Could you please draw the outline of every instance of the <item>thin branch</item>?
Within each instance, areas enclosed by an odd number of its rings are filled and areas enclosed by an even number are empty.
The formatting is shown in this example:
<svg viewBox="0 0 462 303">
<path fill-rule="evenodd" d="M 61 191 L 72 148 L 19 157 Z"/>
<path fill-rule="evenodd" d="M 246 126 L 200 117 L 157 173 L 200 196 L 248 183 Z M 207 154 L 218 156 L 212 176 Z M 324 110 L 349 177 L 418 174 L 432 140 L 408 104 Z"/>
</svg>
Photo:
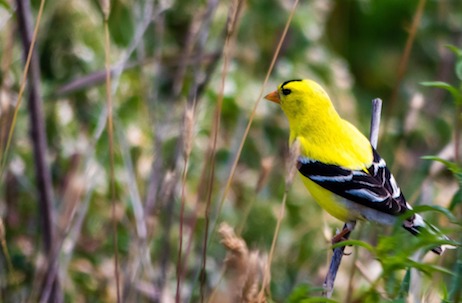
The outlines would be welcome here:
<svg viewBox="0 0 462 303">
<path fill-rule="evenodd" d="M 7 41 L 2 42 L 4 45 L 3 52 L 0 64 L 0 73 L 4 76 L 0 80 L 0 90 L 7 92 L 9 96 L 11 94 L 12 87 L 12 81 L 7 75 L 13 60 L 13 52 L 14 46 L 15 36 L 13 28 L 14 25 L 12 21 L 7 27 L 11 27 L 5 31 L 11 33 L 7 35 Z M 12 102 L 9 102 L 10 97 L 3 94 L 0 94 L 0 164 L 3 157 L 3 153 L 11 120 L 10 112 L 12 107 Z M 0 170 L 0 177 L 3 172 Z"/>
<path fill-rule="evenodd" d="M 235 24 L 236 16 L 238 12 L 238 5 L 236 5 L 235 10 L 230 12 L 229 16 L 228 23 L 232 23 L 231 28 L 229 25 L 225 41 L 223 52 L 223 64 L 221 76 L 221 82 L 217 104 L 215 108 L 213 120 L 211 139 L 207 157 L 210 166 L 209 166 L 207 182 L 207 193 L 205 214 L 205 229 L 203 243 L 200 282 L 200 294 L 201 302 L 204 302 L 205 294 L 206 268 L 207 252 L 209 233 L 210 212 L 213 188 L 215 176 L 215 161 L 218 137 L 221 121 L 222 108 L 224 96 L 225 82 L 228 72 L 229 65 L 231 58 L 230 52 L 232 45 L 232 35 L 233 31 L 232 29 Z M 235 4 L 241 0 L 235 0 L 233 3 Z"/>
<path fill-rule="evenodd" d="M 9 149 L 14 132 L 18 112 L 20 107 L 28 76 L 28 74 L 34 52 L 33 53 L 39 26 L 45 3 L 45 0 L 41 1 L 34 30 L 32 34 L 31 30 L 31 26 L 30 6 L 29 2 L 22 4 L 20 0 L 16 0 L 18 8 L 17 10 L 19 27 L 21 32 L 24 48 L 24 50 L 27 50 L 27 55 L 18 96 L 18 100 L 15 107 L 8 134 L 6 145 L 2 155 L 3 157 L 0 164 L 0 178 L 1 180 L 6 165 Z"/>
<path fill-rule="evenodd" d="M 89 208 L 91 198 L 95 189 L 95 183 L 91 182 L 86 185 L 86 192 L 81 202 L 76 210 L 75 220 L 69 225 L 68 230 L 62 241 L 66 241 L 66 249 L 62 251 L 60 262 L 62 272 L 66 273 L 81 230 Z M 84 156 L 82 168 L 84 178 L 91 181 L 97 173 L 94 168 L 95 148 L 106 128 L 107 122 L 107 107 L 103 107 L 100 113 L 96 127 L 91 136 L 91 142 Z M 103 68 L 105 69 L 73 81 L 59 88 L 55 94 L 70 94 L 77 90 L 85 89 L 106 82 L 107 68 Z M 110 68 L 112 82 L 111 86 L 113 94 L 117 88 L 117 83 L 113 80 L 121 74 L 120 70 L 132 68 L 151 61 L 156 62 L 156 58 L 127 63 L 127 61 L 140 42 L 139 39 L 133 39 L 130 46 L 118 62 Z M 152 21 L 154 15 L 156 15 L 150 5 L 143 9 L 145 13 L 142 19 L 137 25 L 135 38 L 141 35 L 137 32 L 145 32 L 147 20 Z M 160 12 L 165 10 L 164 6 L 155 11 L 160 15 Z"/>
<path fill-rule="evenodd" d="M 228 178 L 223 192 L 217 208 L 216 216 L 210 231 L 210 236 L 208 236 L 207 242 L 204 242 L 204 248 L 203 252 L 205 253 L 206 246 L 208 242 L 212 241 L 220 216 L 222 208 L 228 192 L 231 186 L 231 184 L 243 147 L 253 121 L 259 103 L 262 98 L 264 90 L 269 79 L 269 77 L 275 64 L 289 27 L 299 1 L 300 0 L 295 0 L 290 12 L 289 16 L 280 39 L 271 62 L 261 89 L 250 116 L 235 158 L 232 165 L 230 174 Z M 236 27 L 236 21 L 238 18 L 239 9 L 238 8 L 233 20 L 228 20 L 227 37 L 230 36 Z M 201 270 L 201 278 L 204 278 L 205 271 Z M 242 1 L 237 1 L 240 8 Z M 205 268 L 205 262 L 202 267 Z M 202 256 L 205 260 L 205 255 Z M 227 44 L 225 43 L 225 49 Z M 210 186 L 208 190 L 211 190 Z"/>
<path fill-rule="evenodd" d="M 287 21 L 274 54 L 263 83 L 251 113 L 245 130 L 240 143 L 239 147 L 232 165 L 231 170 L 222 195 L 218 208 L 216 222 L 218 222 L 224 202 L 231 187 L 231 183 L 233 179 L 244 145 L 248 135 L 259 104 L 263 96 L 263 93 L 277 59 L 283 43 L 284 41 L 299 1 L 300 0 L 295 0 L 292 7 Z M 215 222 L 215 228 L 217 225 Z"/>
<path fill-rule="evenodd" d="M 44 246 L 47 258 L 47 267 L 41 290 L 40 297 L 40 302 L 61 302 L 62 298 L 57 274 L 58 266 L 57 262 L 54 262 L 55 232 L 53 226 L 53 190 L 50 170 L 47 161 L 48 148 L 46 134 L 40 87 L 40 68 L 38 58 L 34 48 L 34 44 L 38 31 L 38 26 L 45 1 L 41 1 L 37 23 L 34 32 L 32 32 L 32 15 L 29 1 L 25 1 L 17 0 L 18 25 L 24 50 L 27 54 L 23 80 L 20 92 L 24 90 L 27 77 L 29 81 L 29 98 L 28 103 L 30 122 L 30 133 L 32 142 L 37 182 L 37 187 Z M 20 106 L 21 95 L 19 95 L 9 134 L 7 145 L 2 164 L 2 173 L 7 157 L 7 151 L 9 147 L 14 130 L 17 113 Z"/>
<path fill-rule="evenodd" d="M 109 148 L 110 172 L 109 170 L 110 178 L 110 189 L 112 209 L 113 247 L 114 253 L 114 271 L 116 286 L 116 294 L 117 302 L 120 302 L 120 282 L 119 265 L 118 242 L 116 208 L 115 174 L 114 171 L 114 146 L 113 123 L 113 107 L 111 85 L 111 80 L 110 47 L 109 28 L 108 21 L 110 9 L 110 0 L 104 0 L 102 3 L 102 7 L 104 18 L 105 49 L 105 59 L 106 79 L 105 77 L 107 116 L 107 129 L 109 141 L 108 150 Z"/>
<path fill-rule="evenodd" d="M 208 175 L 209 163 L 207 163 L 203 166 L 200 178 L 198 193 L 195 200 L 194 215 L 190 224 L 190 231 L 183 259 L 184 259 L 181 272 L 181 278 L 183 278 L 185 274 L 184 268 L 186 267 L 193 241 L 195 228 L 197 223 L 197 215 L 201 207 L 200 203 L 206 199 L 206 185 L 208 185 L 206 179 Z M 213 54 L 209 63 L 206 67 L 204 73 L 205 77 L 201 81 L 194 84 L 188 95 L 188 107 L 192 102 L 195 111 L 196 103 L 205 90 L 212 77 L 221 57 L 224 55 L 225 51 L 226 43 L 222 43 Z M 238 16 L 242 8 L 243 1 L 239 1 L 237 9 L 229 11 L 228 20 L 234 20 L 238 19 Z M 228 21 L 225 25 L 222 32 L 223 39 L 225 42 L 230 32 L 229 26 L 230 21 Z M 202 47 L 198 47 L 198 57 L 202 56 Z M 197 64 L 195 72 L 197 78 L 198 75 Z M 232 14 L 235 18 L 231 17 Z M 237 25 L 233 25 L 234 28 Z"/>
<path fill-rule="evenodd" d="M 426 0 L 419 0 L 419 2 L 413 19 L 408 38 L 406 42 L 404 51 L 400 59 L 400 62 L 398 66 L 397 81 L 392 93 L 392 94 L 386 115 L 388 117 L 390 117 L 395 108 L 397 100 L 399 89 L 408 65 L 409 58 L 411 53 L 412 47 L 414 43 L 417 31 L 421 21 L 426 2 Z"/>
<path fill-rule="evenodd" d="M 184 162 L 181 180 L 181 189 L 180 210 L 179 233 L 179 245 L 177 263 L 177 286 L 175 300 L 176 303 L 181 303 L 181 282 L 183 266 L 182 263 L 183 241 L 183 234 L 184 212 L 186 200 L 186 185 L 188 170 L 190 155 L 192 150 L 193 138 L 193 130 L 195 118 L 194 116 L 195 106 L 195 100 L 192 106 L 187 105 L 187 108 L 185 112 L 183 133 L 184 137 L 184 148 L 183 152 Z"/>
<path fill-rule="evenodd" d="M 379 134 L 381 115 L 382 104 L 382 100 L 378 98 L 372 100 L 372 111 L 371 115 L 370 134 L 370 141 L 372 146 L 376 149 L 377 147 Z"/>
<path fill-rule="evenodd" d="M 344 253 L 345 246 L 341 246 L 334 249 L 333 255 L 330 263 L 329 270 L 326 276 L 323 286 L 323 295 L 329 298 L 332 296 L 335 279 Z M 371 144 L 375 149 L 377 146 L 378 138 L 380 122 L 380 118 L 382 106 L 382 100 L 377 98 L 372 101 L 372 114 L 371 118 L 370 139 Z M 348 239 L 355 226 L 356 222 L 352 221 L 353 222 L 346 222 L 343 227 L 343 231 L 348 230 L 348 231 L 343 238 Z"/>
<path fill-rule="evenodd" d="M 3 54 L 1 61 L 0 72 L 4 78 L 0 80 L 0 91 L 9 91 L 11 88 L 11 84 L 7 76 L 11 64 L 13 60 L 13 50 L 15 37 L 13 28 L 13 23 L 7 26 L 12 28 L 7 32 L 10 32 L 5 43 Z M 7 136 L 8 127 L 10 124 L 10 105 L 8 101 L 8 97 L 0 93 L 0 164 L 3 157 L 3 149 Z M 5 257 L 8 272 L 13 276 L 14 268 L 11 259 L 6 240 L 6 231 L 2 217 L 0 219 L 0 241 L 2 249 L 1 249 Z M 7 181 L 0 181 L 0 191 L 1 192 L 5 189 Z M 3 168 L 0 168 L 0 180 L 2 179 Z M 12 279 L 14 284 L 16 284 L 15 279 Z M 5 102 L 3 102 L 3 98 L 6 98 Z"/>
</svg>

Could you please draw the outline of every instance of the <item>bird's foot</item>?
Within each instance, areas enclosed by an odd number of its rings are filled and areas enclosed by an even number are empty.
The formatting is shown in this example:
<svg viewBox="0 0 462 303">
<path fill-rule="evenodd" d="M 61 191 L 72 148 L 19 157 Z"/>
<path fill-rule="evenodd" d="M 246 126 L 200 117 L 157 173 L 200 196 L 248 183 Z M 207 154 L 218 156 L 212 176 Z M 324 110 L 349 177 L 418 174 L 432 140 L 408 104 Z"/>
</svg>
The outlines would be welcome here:
<svg viewBox="0 0 462 303">
<path fill-rule="evenodd" d="M 331 241 L 333 245 L 347 240 L 347 238 L 345 236 L 351 232 L 351 231 L 348 227 L 344 228 L 333 237 Z"/>
<path fill-rule="evenodd" d="M 347 236 L 352 230 L 345 226 L 344 228 L 333 237 L 331 241 L 332 245 L 334 245 L 344 241 L 348 240 Z M 351 253 L 342 253 L 345 255 L 351 255 Z"/>
</svg>

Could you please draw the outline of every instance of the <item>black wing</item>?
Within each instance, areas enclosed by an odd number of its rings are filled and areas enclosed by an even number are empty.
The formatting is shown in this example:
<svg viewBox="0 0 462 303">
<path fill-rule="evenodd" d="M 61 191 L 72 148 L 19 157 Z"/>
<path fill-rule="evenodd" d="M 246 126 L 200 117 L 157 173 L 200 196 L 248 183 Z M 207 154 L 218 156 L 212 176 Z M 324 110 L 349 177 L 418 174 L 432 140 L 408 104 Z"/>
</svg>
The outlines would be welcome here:
<svg viewBox="0 0 462 303">
<path fill-rule="evenodd" d="M 399 215 L 407 211 L 409 208 L 403 195 L 394 178 L 388 169 L 384 161 L 373 148 L 373 163 L 366 171 L 358 170 L 351 170 L 335 165 L 326 164 L 306 158 L 300 157 L 298 161 L 298 168 L 300 173 L 322 187 L 329 190 L 340 196 L 349 200 L 391 215 Z"/>
</svg>

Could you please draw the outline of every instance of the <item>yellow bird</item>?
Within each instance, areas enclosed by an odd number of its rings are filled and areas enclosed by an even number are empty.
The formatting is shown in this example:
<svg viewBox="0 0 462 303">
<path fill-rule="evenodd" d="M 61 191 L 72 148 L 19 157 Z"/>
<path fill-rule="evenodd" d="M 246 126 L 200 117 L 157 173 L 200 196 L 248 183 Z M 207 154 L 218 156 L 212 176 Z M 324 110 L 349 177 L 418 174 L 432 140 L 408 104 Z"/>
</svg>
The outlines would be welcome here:
<svg viewBox="0 0 462 303">
<path fill-rule="evenodd" d="M 288 80 L 279 85 L 277 90 L 265 96 L 266 99 L 279 104 L 287 117 L 290 129 L 290 137 L 289 144 L 299 141 L 301 146 L 297 166 L 304 184 L 320 206 L 325 209 L 328 213 L 351 226 L 357 220 L 367 220 L 386 225 L 393 225 L 400 216 L 413 208 L 408 204 L 395 179 L 387 167 L 385 162 L 371 145 L 368 139 L 354 126 L 340 117 L 324 89 L 312 80 Z M 403 221 L 403 227 L 411 233 L 417 235 L 425 230 L 443 240 L 450 240 L 433 226 L 425 222 L 419 214 L 409 213 L 408 217 Z M 451 244 L 432 248 L 433 252 L 440 254 L 447 248 L 452 248 Z M 340 236 L 350 231 L 346 229 Z"/>
</svg>

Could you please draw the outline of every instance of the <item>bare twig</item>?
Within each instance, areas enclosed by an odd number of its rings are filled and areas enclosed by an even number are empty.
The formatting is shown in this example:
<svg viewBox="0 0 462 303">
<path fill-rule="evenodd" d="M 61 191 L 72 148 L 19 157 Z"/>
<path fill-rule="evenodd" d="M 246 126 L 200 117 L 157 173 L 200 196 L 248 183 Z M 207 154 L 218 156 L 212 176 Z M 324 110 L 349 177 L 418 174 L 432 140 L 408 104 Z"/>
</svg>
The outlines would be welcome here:
<svg viewBox="0 0 462 303">
<path fill-rule="evenodd" d="M 177 285 L 175 301 L 178 303 L 181 302 L 181 279 L 183 267 L 182 266 L 183 238 L 183 231 L 184 211 L 186 200 L 186 185 L 188 169 L 189 161 L 192 148 L 193 135 L 194 119 L 195 121 L 194 112 L 194 106 L 188 106 L 185 113 L 184 130 L 183 134 L 184 136 L 184 148 L 183 152 L 184 156 L 184 162 L 181 180 L 180 220 L 179 225 L 179 244 L 177 264 Z"/>
<path fill-rule="evenodd" d="M 419 2 L 413 19 L 408 38 L 406 42 L 405 48 L 401 57 L 399 65 L 398 64 L 397 80 L 396 84 L 393 90 L 388 109 L 386 113 L 389 118 L 395 108 L 397 100 L 399 89 L 405 73 L 407 68 L 410 55 L 415 39 L 416 33 L 420 24 L 423 14 L 426 2 L 426 0 L 419 0 Z"/>
<path fill-rule="evenodd" d="M 240 143 L 239 147 L 232 165 L 231 170 L 224 189 L 220 202 L 218 206 L 217 216 L 216 223 L 221 215 L 220 214 L 228 193 L 231 187 L 231 183 L 233 179 L 246 139 L 248 135 L 259 104 L 263 96 L 263 92 L 265 88 L 277 59 L 283 43 L 284 41 L 299 1 L 300 0 L 295 0 L 291 9 L 290 14 L 286 23 L 278 44 L 269 67 L 260 91 L 257 98 L 251 113 L 245 130 Z M 215 228 L 217 225 L 215 223 Z"/>
<path fill-rule="evenodd" d="M 195 213 L 190 224 L 190 232 L 183 259 L 182 267 L 185 268 L 192 245 L 193 242 L 194 232 L 197 222 L 197 215 L 201 206 L 201 202 L 207 199 L 207 187 L 209 184 L 207 177 L 210 179 L 209 168 L 210 170 L 210 160 L 203 167 L 201 173 L 198 192 L 195 203 Z M 224 42 L 214 53 L 210 63 L 206 67 L 204 73 L 204 79 L 198 82 L 196 82 L 190 91 L 188 97 L 188 106 L 193 103 L 194 110 L 196 106 L 195 104 L 204 91 L 214 73 L 213 72 L 216 68 L 221 57 L 225 55 L 225 48 L 229 47 L 228 43 Z M 229 40 L 229 36 L 235 29 L 237 20 L 244 3 L 244 1 L 234 1 L 233 7 L 229 10 L 228 17 L 228 22 L 226 23 L 222 32 L 223 40 L 226 41 Z M 198 47 L 197 56 L 202 57 L 203 47 Z M 198 73 L 197 64 L 194 72 L 197 79 Z M 210 158 L 210 148 L 207 152 L 207 158 Z M 182 269 L 181 274 L 182 278 L 185 273 Z M 199 39 L 202 44 L 205 39 Z M 208 237 L 208 242 L 210 242 L 210 237 Z"/>
<path fill-rule="evenodd" d="M 329 270 L 326 276 L 323 287 L 323 295 L 330 299 L 332 295 L 335 279 L 344 253 L 345 245 L 340 247 L 336 247 L 333 254 L 329 268 Z M 377 146 L 378 138 L 380 122 L 380 118 L 382 106 L 382 100 L 377 98 L 372 101 L 372 112 L 370 134 L 370 138 L 371 144 L 375 149 Z M 346 222 L 343 228 L 344 232 L 346 229 L 350 230 L 342 237 L 348 239 L 351 232 L 354 228 L 356 223 L 357 222 L 354 221 L 350 222 Z"/>
<path fill-rule="evenodd" d="M 13 53 L 15 37 L 13 27 L 13 21 L 7 26 L 11 28 L 5 31 L 10 33 L 4 43 L 3 53 L 0 64 L 0 72 L 3 76 L 0 80 L 0 91 L 11 91 L 12 81 L 7 75 L 13 60 Z M 0 165 L 3 158 L 3 150 L 5 146 L 8 132 L 11 121 L 10 112 L 12 107 L 12 103 L 8 102 L 9 98 L 2 93 L 0 93 Z M 3 172 L 4 171 L 0 171 L 0 179 Z"/>
<path fill-rule="evenodd" d="M 323 295 L 329 298 L 332 296 L 333 288 L 335 280 L 344 252 L 345 246 L 341 246 L 334 249 L 333 256 L 332 255 L 330 266 L 323 285 Z M 343 237 L 344 239 L 348 239 L 355 226 L 356 221 L 352 221 L 344 224 L 342 231 L 349 230 Z"/>
<path fill-rule="evenodd" d="M 7 246 L 5 234 L 6 234 L 4 225 L 3 220 L 4 219 L 0 218 L 0 244 L 4 255 L 6 260 L 7 267 L 9 274 L 13 275 L 14 271 L 13 265 L 11 259 L 8 249 L 8 246 Z"/>
<path fill-rule="evenodd" d="M 20 29 L 24 47 L 24 51 L 27 52 L 20 88 L 18 95 L 18 100 L 15 107 L 8 133 L 5 149 L 2 154 L 2 158 L 0 164 L 0 179 L 1 179 L 5 169 L 9 149 L 14 132 L 17 117 L 20 107 L 28 76 L 29 68 L 33 63 L 32 61 L 34 53 L 34 48 L 39 26 L 45 3 L 45 0 L 41 1 L 34 30 L 32 34 L 32 19 L 30 11 L 30 3 L 28 2 L 23 5 L 17 0 L 18 9 L 17 9 L 19 28 Z M 38 65 L 37 58 L 35 58 L 37 70 L 38 72 Z"/>
<path fill-rule="evenodd" d="M 54 246 L 55 232 L 53 228 L 53 191 L 50 171 L 47 162 L 47 155 L 48 151 L 46 134 L 40 87 L 40 69 L 37 55 L 34 51 L 33 42 L 38 33 L 37 25 L 33 34 L 32 29 L 32 17 L 29 1 L 22 1 L 16 1 L 19 27 L 24 51 L 27 55 L 23 81 L 22 85 L 25 85 L 25 79 L 27 74 L 29 81 L 29 101 L 28 105 L 29 109 L 31 136 L 37 180 L 37 187 L 41 217 L 41 222 L 43 233 L 44 248 L 47 256 L 47 262 L 48 266 L 40 294 L 40 301 L 55 302 L 62 302 L 61 292 L 58 279 L 56 273 L 58 269 L 58 265 L 54 260 Z M 20 103 L 20 95 L 11 126 L 7 145 L 7 149 L 13 133 L 15 119 Z M 44 1 L 41 1 L 40 16 L 43 9 Z M 5 163 L 7 155 L 7 151 L 5 151 L 3 163 Z M 39 24 L 39 16 L 36 23 Z"/>
<path fill-rule="evenodd" d="M 105 64 L 106 76 L 105 80 L 106 94 L 107 118 L 107 129 L 109 141 L 108 149 L 109 155 L 110 193 L 111 197 L 112 211 L 113 245 L 114 255 L 114 271 L 116 287 L 116 294 L 117 302 L 120 302 L 120 286 L 119 265 L 118 242 L 116 208 L 115 174 L 114 171 L 114 146 L 113 123 L 113 108 L 111 84 L 112 80 L 111 74 L 110 53 L 110 44 L 108 20 L 110 11 L 110 0 L 102 0 L 102 7 L 104 18 L 105 48 Z"/>
<path fill-rule="evenodd" d="M 278 44 L 273 57 L 269 68 L 266 75 L 264 82 L 262 86 L 258 97 L 255 103 L 241 141 L 239 148 L 232 165 L 230 174 L 228 178 L 223 192 L 221 198 L 217 207 L 216 217 L 213 225 L 211 229 L 211 234 L 207 241 L 203 243 L 205 249 L 208 242 L 212 240 L 219 220 L 222 208 L 228 192 L 231 186 L 231 184 L 244 144 L 248 134 L 259 103 L 263 95 L 265 87 L 280 51 L 292 19 L 295 13 L 295 10 L 298 4 L 298 0 L 295 0 L 290 12 L 289 16 Z M 232 23 L 236 21 L 238 15 L 234 15 L 234 20 L 228 20 L 228 25 L 227 36 L 231 35 L 236 25 Z M 240 7 L 242 2 L 243 1 L 237 1 Z M 206 273 L 202 271 L 201 276 Z"/>
<path fill-rule="evenodd" d="M 89 209 L 90 201 L 93 195 L 95 188 L 95 182 L 90 182 L 86 184 L 84 196 L 76 209 L 75 219 L 70 224 L 66 233 L 63 239 L 65 242 L 60 261 L 64 273 L 65 273 L 70 261 L 83 224 Z M 141 41 L 137 37 L 146 31 L 147 24 L 151 22 L 154 14 L 165 10 L 165 7 L 160 7 L 154 11 L 148 0 L 147 6 L 143 8 L 144 14 L 137 25 L 135 37 L 131 42 L 130 46 L 118 62 L 110 68 L 111 84 L 112 93 L 116 92 L 118 82 L 113 80 L 120 76 L 122 70 L 137 66 L 142 63 L 150 60 L 131 63 L 127 63 L 133 52 Z M 83 156 L 84 160 L 82 166 L 83 175 L 85 179 L 92 180 L 97 173 L 97 170 L 94 164 L 95 152 L 95 147 L 101 138 L 106 128 L 108 107 L 104 107 L 99 114 L 98 123 L 93 132 L 91 141 L 89 147 Z M 81 89 L 86 89 L 92 86 L 106 82 L 107 70 L 106 66 L 105 69 L 71 82 L 67 85 L 63 86 L 57 94 L 68 94 Z M 142 247 L 144 244 L 141 238 L 143 234 L 142 220 L 139 220 L 138 211 L 136 209 L 137 231 Z M 139 197 L 130 180 L 128 184 L 130 194 L 135 198 Z M 151 263 L 145 260 L 149 257 L 141 256 L 136 260 L 142 260 L 146 265 Z M 134 205 L 134 209 L 137 207 L 138 201 L 133 201 Z M 119 139 L 122 148 L 125 143 Z M 148 270 L 146 266 L 144 270 Z M 115 123 L 117 126 L 117 119 Z"/>
<path fill-rule="evenodd" d="M 53 92 L 53 96 L 63 96 L 74 93 L 78 91 L 86 90 L 104 83 L 106 75 L 106 70 L 98 70 L 83 76 L 80 76 L 60 86 Z M 168 67 L 182 66 L 178 61 L 178 56 L 174 56 L 167 54 L 168 55 L 161 56 L 147 57 L 140 60 L 127 62 L 124 63 L 122 59 L 117 63 L 112 65 L 111 70 L 111 76 L 114 77 L 119 76 L 124 72 L 135 68 L 144 67 L 151 65 L 156 66 L 160 60 L 165 61 L 164 65 Z M 200 56 L 193 54 L 186 58 L 185 63 L 189 65 L 193 62 L 196 62 L 200 64 L 207 64 L 212 61 L 213 62 L 218 53 L 213 52 L 211 53 L 205 53 Z"/>
<path fill-rule="evenodd" d="M 232 3 L 228 20 L 227 34 L 225 40 L 225 44 L 223 52 L 224 61 L 221 76 L 221 83 L 216 107 L 214 113 L 211 139 L 208 151 L 209 157 L 208 157 L 210 165 L 208 170 L 206 207 L 205 212 L 205 230 L 204 235 L 201 271 L 201 281 L 200 290 L 201 302 L 204 302 L 204 297 L 206 258 L 207 248 L 208 246 L 209 232 L 210 212 L 213 188 L 215 171 L 215 161 L 218 137 L 221 121 L 221 115 L 224 96 L 225 82 L 228 72 L 229 65 L 231 58 L 232 39 L 237 17 L 240 0 L 234 0 Z"/>
<path fill-rule="evenodd" d="M 372 111 L 371 115 L 370 134 L 370 139 L 371 145 L 375 148 L 377 148 L 379 134 L 381 115 L 382 104 L 382 100 L 378 98 L 372 100 Z"/>
<path fill-rule="evenodd" d="M 7 26 L 11 28 L 9 31 L 10 33 L 5 44 L 4 50 L 0 65 L 0 73 L 5 76 L 0 81 L 0 166 L 3 158 L 3 150 L 8 129 L 10 122 L 10 105 L 7 97 L 1 92 L 10 90 L 11 84 L 7 76 L 12 61 L 15 35 L 14 37 L 13 22 Z M 14 269 L 8 249 L 8 246 L 6 240 L 6 230 L 2 218 L 0 218 L 0 241 L 3 253 L 5 257 L 7 268 L 10 274 L 13 275 Z M 3 181 L 2 178 L 3 169 L 1 166 L 0 169 L 0 192 L 2 192 L 6 186 L 7 180 Z"/>
</svg>

